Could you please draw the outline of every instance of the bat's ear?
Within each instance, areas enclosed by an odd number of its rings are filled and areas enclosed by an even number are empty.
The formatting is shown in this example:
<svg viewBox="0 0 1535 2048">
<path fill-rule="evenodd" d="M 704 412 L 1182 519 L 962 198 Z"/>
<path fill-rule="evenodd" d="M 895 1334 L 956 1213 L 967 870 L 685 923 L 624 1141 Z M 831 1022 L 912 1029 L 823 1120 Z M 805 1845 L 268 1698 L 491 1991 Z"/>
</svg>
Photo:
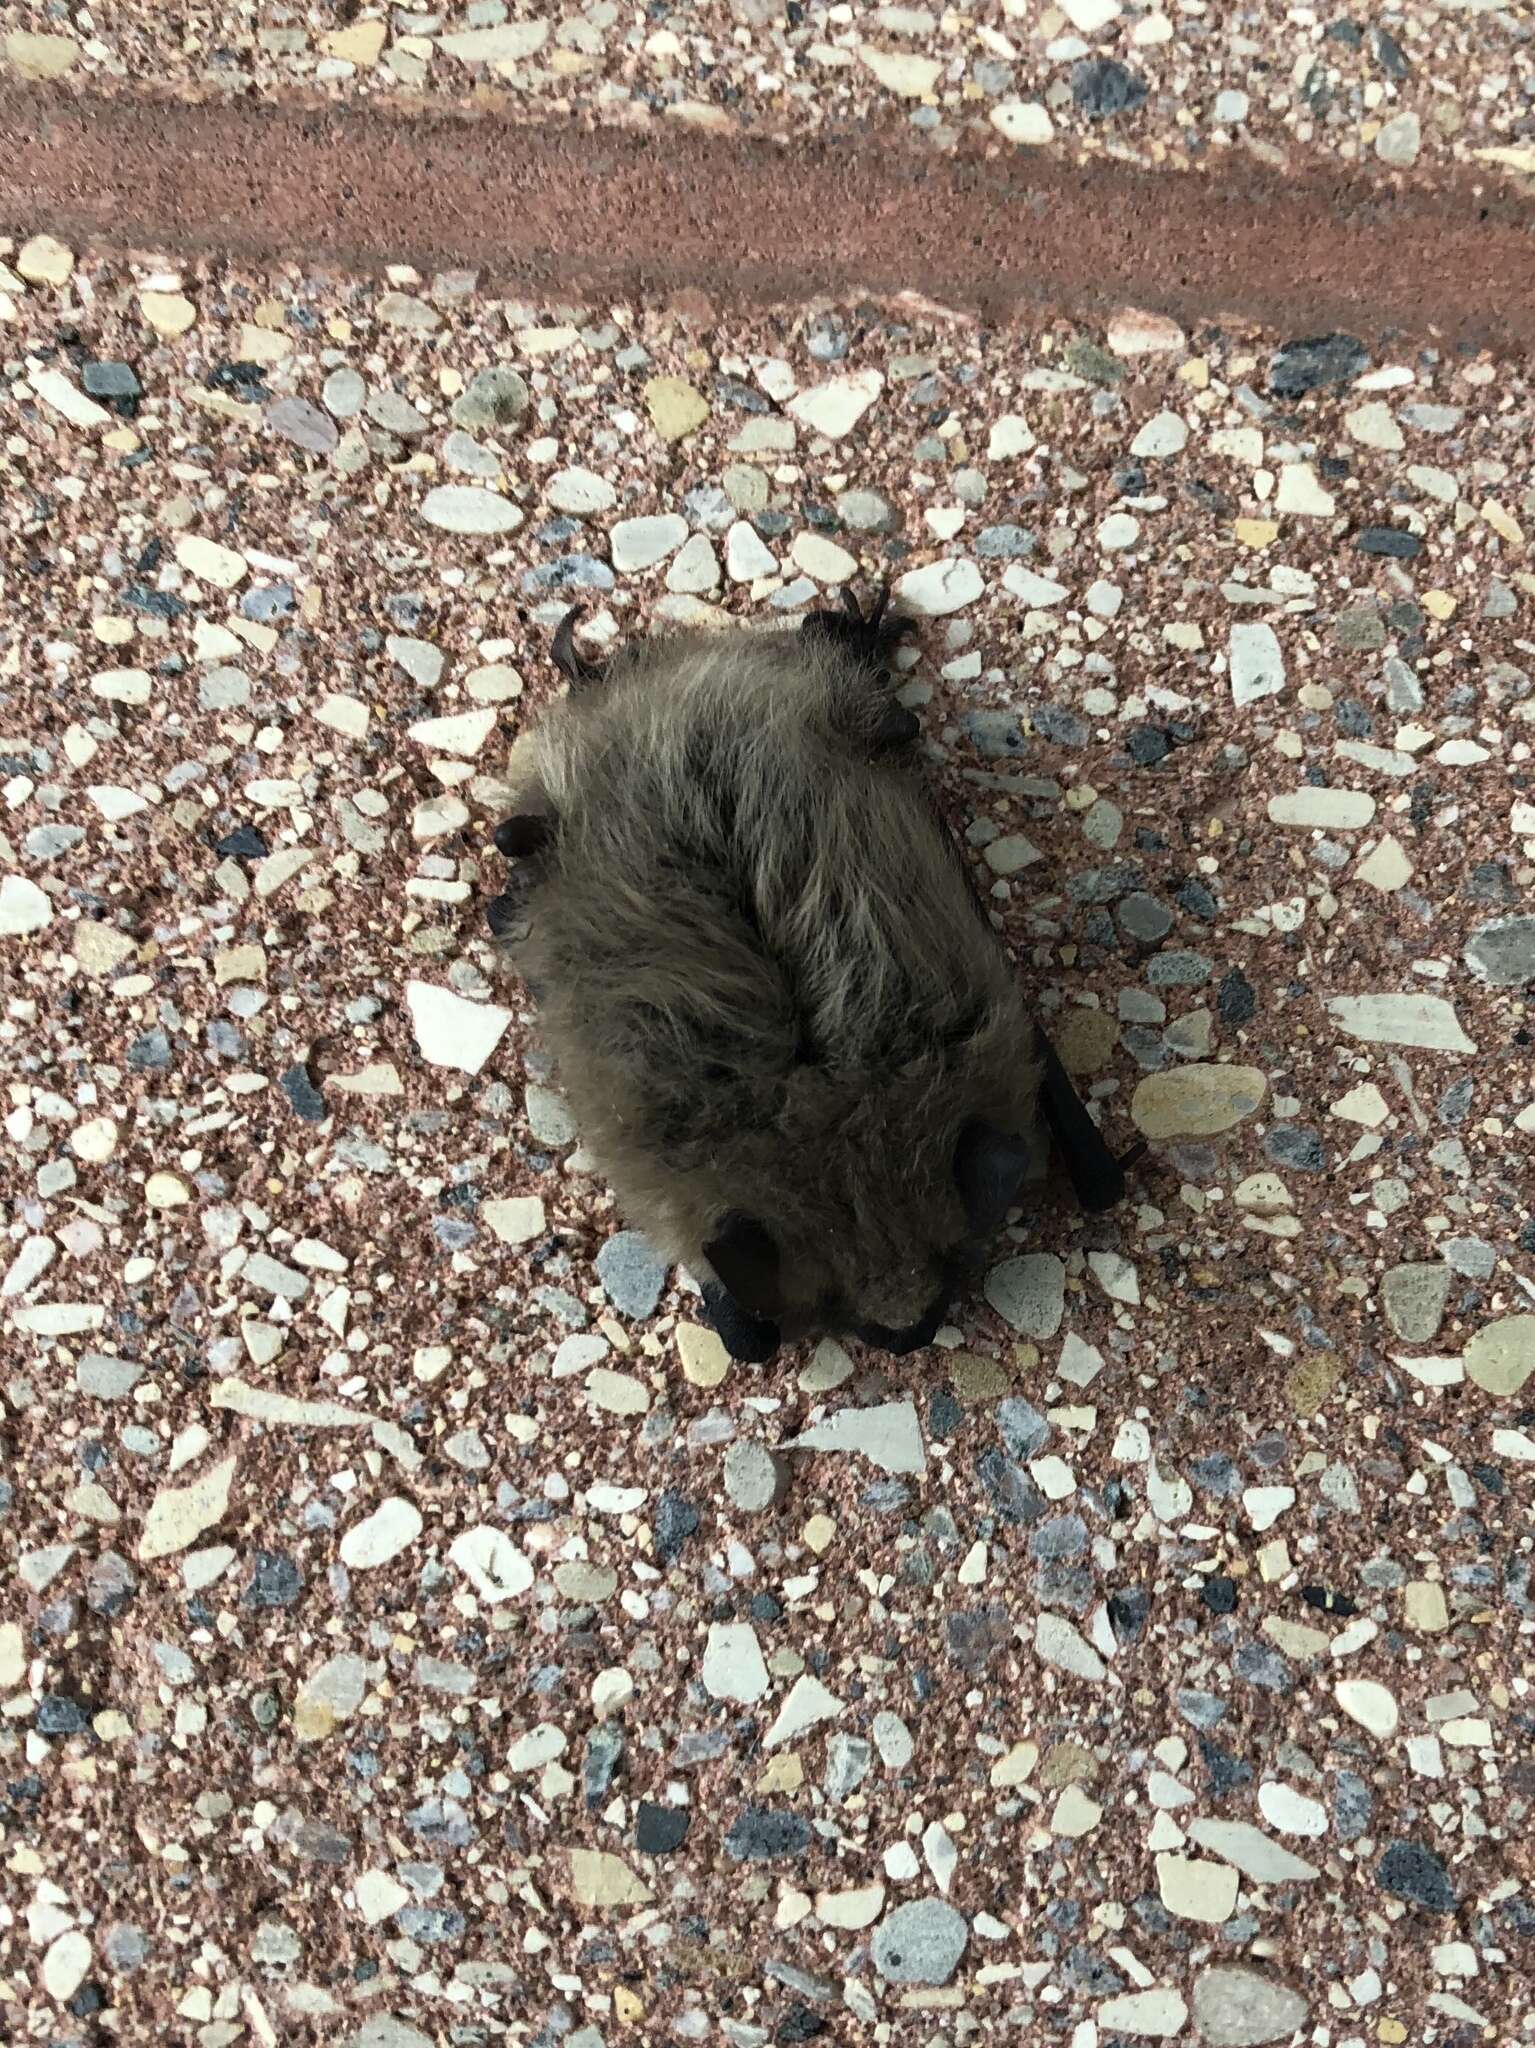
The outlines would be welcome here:
<svg viewBox="0 0 1535 2048">
<path fill-rule="evenodd" d="M 580 605 L 568 609 L 556 630 L 551 646 L 551 656 L 556 666 L 567 679 L 573 689 L 582 689 L 601 682 L 604 678 L 605 668 L 589 661 L 577 651 L 574 641 L 574 628 L 581 615 Z"/>
<path fill-rule="evenodd" d="M 1029 1162 L 1030 1148 L 1023 1138 L 1010 1135 L 982 1119 L 972 1119 L 964 1125 L 957 1144 L 955 1160 L 955 1181 L 971 1232 L 978 1236 L 988 1236 L 998 1230 L 1015 1200 Z"/>
<path fill-rule="evenodd" d="M 752 1317 L 772 1318 L 781 1314 L 783 1308 L 779 1248 L 763 1223 L 740 1212 L 730 1212 L 721 1219 L 715 1235 L 702 1246 L 718 1280 L 734 1301 Z"/>
<path fill-rule="evenodd" d="M 781 1344 L 781 1332 L 775 1320 L 750 1316 L 717 1282 L 703 1282 L 702 1293 L 706 1310 L 718 1336 L 732 1358 L 742 1363 L 765 1364 L 773 1358 Z"/>
<path fill-rule="evenodd" d="M 557 821 L 552 811 L 530 809 L 508 817 L 496 828 L 493 838 L 497 851 L 509 860 L 531 858 L 547 850 L 555 838 Z"/>
</svg>

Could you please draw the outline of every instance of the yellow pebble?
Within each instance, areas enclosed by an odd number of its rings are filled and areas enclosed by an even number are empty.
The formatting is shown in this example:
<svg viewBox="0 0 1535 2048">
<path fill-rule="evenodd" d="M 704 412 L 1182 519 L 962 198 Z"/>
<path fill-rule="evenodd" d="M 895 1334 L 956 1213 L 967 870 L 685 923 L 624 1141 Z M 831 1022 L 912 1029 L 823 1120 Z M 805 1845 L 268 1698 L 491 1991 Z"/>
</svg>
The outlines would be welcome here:
<svg viewBox="0 0 1535 2048">
<path fill-rule="evenodd" d="M 1235 536 L 1241 544 L 1253 550 L 1267 549 L 1278 538 L 1279 528 L 1277 521 L 1260 519 L 1240 518 L 1235 521 Z"/>
<path fill-rule="evenodd" d="M 684 1322 L 677 1327 L 676 1340 L 684 1375 L 691 1384 L 707 1389 L 717 1386 L 727 1376 L 730 1360 L 722 1341 L 714 1331 L 696 1323 Z"/>
<path fill-rule="evenodd" d="M 807 1546 L 818 1556 L 823 1554 L 829 1546 L 836 1532 L 836 1525 L 832 1518 L 824 1514 L 815 1514 L 807 1521 L 802 1531 L 802 1537 Z"/>
</svg>

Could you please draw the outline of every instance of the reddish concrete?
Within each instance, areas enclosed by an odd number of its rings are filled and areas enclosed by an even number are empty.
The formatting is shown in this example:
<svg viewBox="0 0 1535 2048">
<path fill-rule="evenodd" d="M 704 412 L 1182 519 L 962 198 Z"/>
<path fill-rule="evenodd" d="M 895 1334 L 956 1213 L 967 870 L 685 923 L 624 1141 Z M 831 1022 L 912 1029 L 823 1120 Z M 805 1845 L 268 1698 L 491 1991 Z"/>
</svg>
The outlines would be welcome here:
<svg viewBox="0 0 1535 2048">
<path fill-rule="evenodd" d="M 1511 349 L 1535 342 L 1529 202 L 1489 181 L 1441 180 L 1429 185 L 1310 167 L 1292 176 L 1235 156 L 1207 173 L 1177 173 L 1028 152 L 935 154 L 896 134 L 866 132 L 808 141 L 506 121 L 493 114 L 225 100 L 203 103 L 0 89 L 0 223 L 17 230 L 42 225 L 88 243 L 375 269 L 389 261 L 481 268 L 492 281 L 533 294 L 603 295 L 688 286 L 759 304 L 815 295 L 909 291 L 998 320 L 1021 308 L 1097 313 L 1128 302 L 1190 322 L 1228 315 L 1303 333 L 1334 326 Z"/>
</svg>

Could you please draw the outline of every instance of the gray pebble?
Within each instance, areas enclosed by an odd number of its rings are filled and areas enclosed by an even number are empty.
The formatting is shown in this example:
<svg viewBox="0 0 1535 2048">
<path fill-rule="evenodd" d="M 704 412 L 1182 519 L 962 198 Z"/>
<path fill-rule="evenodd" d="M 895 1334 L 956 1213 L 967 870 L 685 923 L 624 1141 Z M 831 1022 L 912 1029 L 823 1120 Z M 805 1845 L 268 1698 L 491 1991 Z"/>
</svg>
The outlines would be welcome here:
<svg viewBox="0 0 1535 2048">
<path fill-rule="evenodd" d="M 621 1231 L 608 1240 L 597 1254 L 595 1263 L 598 1276 L 612 1303 L 622 1314 L 638 1320 L 654 1313 L 665 1284 L 668 1269 L 647 1238 L 635 1231 Z"/>
<path fill-rule="evenodd" d="M 774 1861 L 790 1859 L 804 1854 L 810 1845 L 812 1833 L 810 1819 L 800 1814 L 781 1810 L 746 1808 L 734 1821 L 724 1839 L 725 1853 L 734 1861 Z"/>
<path fill-rule="evenodd" d="M 849 1796 L 863 1780 L 871 1766 L 872 1752 L 870 1743 L 863 1738 L 840 1733 L 832 1736 L 828 1744 L 822 1787 L 830 1804 L 839 1804 Z"/>
<path fill-rule="evenodd" d="M 764 1447 L 753 1442 L 736 1442 L 727 1447 L 723 1463 L 725 1493 L 733 1506 L 745 1513 L 760 1513 L 770 1507 L 780 1496 L 788 1479 L 784 1464 Z"/>
<path fill-rule="evenodd" d="M 492 365 L 477 372 L 466 389 L 453 403 L 450 410 L 455 425 L 471 431 L 480 431 L 515 424 L 527 410 L 529 399 L 528 387 L 521 374 L 507 366 Z"/>
<path fill-rule="evenodd" d="M 1467 966 L 1478 979 L 1492 986 L 1521 989 L 1535 982 L 1535 914 L 1525 914 L 1491 920 L 1477 929 L 1466 945 L 1464 956 Z"/>
<path fill-rule="evenodd" d="M 1117 912 L 1121 927 L 1127 935 L 1144 944 L 1156 944 L 1170 932 L 1175 920 L 1171 909 L 1146 891 L 1134 891 L 1122 899 Z"/>
<path fill-rule="evenodd" d="M 946 1901 L 937 1897 L 911 1901 L 897 1907 L 882 1920 L 873 1937 L 872 1952 L 875 1967 L 888 1983 L 939 1986 L 950 1981 L 968 1945 L 969 1927 L 963 1915 Z"/>
</svg>

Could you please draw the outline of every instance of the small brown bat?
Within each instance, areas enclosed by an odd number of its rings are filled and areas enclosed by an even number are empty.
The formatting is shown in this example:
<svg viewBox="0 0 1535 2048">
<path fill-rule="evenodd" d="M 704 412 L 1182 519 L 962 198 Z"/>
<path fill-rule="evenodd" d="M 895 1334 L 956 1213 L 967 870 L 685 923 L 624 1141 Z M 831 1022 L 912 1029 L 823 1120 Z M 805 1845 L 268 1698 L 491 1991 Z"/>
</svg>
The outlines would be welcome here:
<svg viewBox="0 0 1535 2048">
<path fill-rule="evenodd" d="M 763 1362 L 787 1339 L 842 1332 L 894 1353 L 927 1345 L 1017 1197 L 1042 1109 L 1086 1207 L 1105 1208 L 1124 1195 L 1123 1174 L 1028 1011 L 912 746 L 919 723 L 894 697 L 887 657 L 908 623 L 889 614 L 883 594 L 866 617 L 849 595 L 843 612 L 811 612 L 796 633 L 684 631 L 629 643 L 600 669 L 576 653 L 570 612 L 552 646 L 571 687 L 519 750 L 514 810 L 494 835 L 513 877 L 488 914 L 497 934 L 523 933 L 512 955 L 541 1006 L 543 1028 L 582 1132 L 631 1218 L 699 1279 L 709 1316 L 734 1357 Z"/>
</svg>

